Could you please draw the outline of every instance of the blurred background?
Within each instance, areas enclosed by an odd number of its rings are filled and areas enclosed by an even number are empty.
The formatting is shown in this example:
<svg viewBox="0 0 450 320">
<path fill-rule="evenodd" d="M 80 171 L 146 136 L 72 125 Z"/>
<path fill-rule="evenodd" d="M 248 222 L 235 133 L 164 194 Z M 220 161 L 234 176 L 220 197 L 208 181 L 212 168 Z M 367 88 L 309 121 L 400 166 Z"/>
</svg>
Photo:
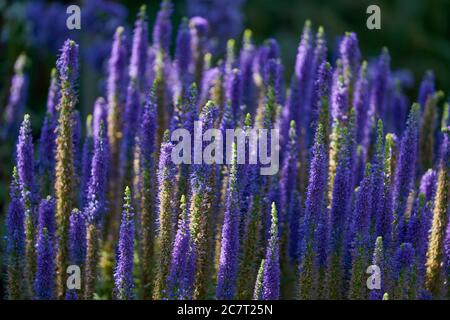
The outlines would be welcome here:
<svg viewBox="0 0 450 320">
<path fill-rule="evenodd" d="M 415 100 L 418 85 L 425 71 L 431 68 L 435 73 L 437 87 L 448 93 L 450 86 L 450 0 L 373 0 L 367 1 L 339 0 L 186 0 L 174 1 L 173 27 L 172 38 L 175 39 L 178 26 L 183 16 L 204 15 L 210 20 L 213 35 L 223 40 L 233 37 L 241 39 L 244 28 L 252 29 L 254 41 L 259 44 L 269 37 L 278 39 L 288 80 L 292 71 L 303 26 L 306 19 L 310 19 L 315 29 L 321 25 L 325 28 L 331 57 L 340 35 L 347 31 L 357 32 L 363 57 L 367 59 L 379 54 L 384 45 L 388 48 L 392 58 L 391 63 L 392 70 L 409 69 L 413 80 L 407 92 L 411 101 Z M 29 79 L 28 98 L 25 103 L 25 111 L 32 116 L 34 135 L 38 137 L 44 113 L 51 68 L 54 67 L 58 50 L 65 38 L 72 37 L 80 43 L 81 64 L 80 89 L 80 108 L 83 119 L 97 96 L 101 94 L 104 84 L 104 60 L 108 57 L 113 33 L 117 25 L 125 25 L 130 35 L 135 16 L 141 4 L 147 4 L 150 35 L 156 13 L 160 5 L 160 0 L 142 1 L 137 0 L 119 1 L 93 0 L 87 1 L 14 1 L 0 0 L 0 111 L 2 115 L 7 103 L 16 59 L 23 52 L 29 57 L 24 70 Z M 4 214 L 7 195 L 7 188 L 12 165 L 15 136 L 1 141 L 0 152 L 0 213 Z M 81 30 L 66 30 L 66 7 L 71 4 L 78 4 L 81 8 Z M 371 3 L 381 7 L 381 30 L 368 30 L 366 26 L 366 9 Z M 223 46 L 223 42 L 216 47 L 219 55 Z"/>
</svg>

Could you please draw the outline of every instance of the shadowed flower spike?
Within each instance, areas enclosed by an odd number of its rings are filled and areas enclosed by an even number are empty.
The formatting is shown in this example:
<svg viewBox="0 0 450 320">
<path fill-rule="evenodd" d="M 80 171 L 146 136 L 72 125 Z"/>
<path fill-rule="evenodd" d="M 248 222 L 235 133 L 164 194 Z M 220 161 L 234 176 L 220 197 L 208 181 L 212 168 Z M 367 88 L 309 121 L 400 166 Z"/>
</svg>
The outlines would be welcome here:
<svg viewBox="0 0 450 320">
<path fill-rule="evenodd" d="M 367 76 L 367 62 L 364 60 L 359 71 L 359 75 L 354 88 L 353 99 L 353 105 L 355 109 L 355 113 L 356 119 L 355 123 L 356 127 L 356 144 L 362 144 L 365 140 L 367 132 L 367 120 L 369 109 L 369 82 Z"/>
<path fill-rule="evenodd" d="M 221 54 L 225 51 L 227 39 L 235 38 L 241 31 L 242 25 L 242 20 L 241 7 L 244 1 L 242 0 L 229 1 L 225 0 L 214 0 L 210 1 L 196 0 L 192 0 L 188 2 L 188 11 L 191 16 L 201 16 L 207 18 L 210 25 L 211 45 L 214 53 Z"/>
<path fill-rule="evenodd" d="M 123 106 L 125 98 L 126 83 L 127 77 L 127 53 L 126 44 L 125 29 L 121 26 L 116 29 L 111 50 L 111 54 L 108 63 L 107 95 L 108 111 L 108 132 L 109 140 L 112 150 L 119 147 L 117 145 L 118 134 L 122 129 L 122 121 L 121 117 L 124 111 Z"/>
<path fill-rule="evenodd" d="M 162 51 L 163 53 L 168 54 L 169 50 L 170 43 L 172 30 L 171 21 L 171 17 L 173 9 L 172 1 L 168 0 L 163 0 L 155 22 L 153 30 L 153 44 L 156 45 L 157 49 Z"/>
<path fill-rule="evenodd" d="M 411 109 L 408 120 L 406 129 L 402 138 L 399 155 L 396 168 L 393 193 L 394 209 L 394 213 L 398 222 L 403 218 L 406 208 L 408 196 L 413 185 L 415 175 L 417 146 L 418 142 L 418 131 L 419 121 L 420 105 L 414 104 Z"/>
<path fill-rule="evenodd" d="M 147 51 L 148 45 L 148 25 L 146 13 L 146 6 L 142 5 L 137 16 L 133 33 L 133 36 L 131 53 L 129 69 L 129 76 L 130 80 L 136 82 L 137 88 L 142 89 L 143 85 L 144 78 L 146 66 Z"/>
<path fill-rule="evenodd" d="M 77 209 L 73 209 L 70 218 L 69 241 L 70 254 L 69 255 L 70 263 L 81 266 L 83 264 L 86 254 L 86 223 L 85 216 L 82 212 Z"/>
<path fill-rule="evenodd" d="M 348 32 L 344 37 L 340 44 L 339 52 L 343 67 L 344 82 L 347 87 L 352 87 L 352 83 L 358 74 L 358 70 L 360 66 L 361 54 L 359 48 L 358 39 L 356 34 L 352 32 Z"/>
<path fill-rule="evenodd" d="M 377 126 L 377 134 L 373 158 L 372 163 L 372 186 L 371 195 L 372 201 L 371 208 L 370 221 L 370 225 L 373 225 L 383 214 L 383 203 L 384 181 L 384 139 L 383 124 L 381 120 L 379 120 Z"/>
<path fill-rule="evenodd" d="M 27 58 L 25 54 L 21 54 L 16 61 L 14 65 L 14 75 L 11 82 L 8 101 L 4 111 L 4 123 L 1 132 L 1 138 L 5 139 L 9 136 L 15 136 L 17 133 L 19 119 L 22 114 L 26 104 L 28 87 L 28 75 L 24 72 L 27 62 Z"/>
<path fill-rule="evenodd" d="M 92 126 L 92 115 L 88 115 L 86 119 L 86 133 L 82 151 L 81 167 L 80 192 L 80 198 L 81 202 L 80 203 L 83 208 L 85 207 L 87 201 L 88 189 L 88 185 L 90 178 L 92 161 L 93 151 L 94 145 L 93 147 Z"/>
<path fill-rule="evenodd" d="M 396 285 L 393 289 L 393 298 L 398 300 L 411 299 L 415 299 L 415 296 L 412 296 L 413 292 L 413 282 L 414 272 L 413 268 L 415 252 L 413 246 L 409 243 L 402 243 L 395 253 L 393 265 L 394 265 L 394 273 L 393 275 Z"/>
<path fill-rule="evenodd" d="M 173 247 L 171 263 L 168 279 L 168 288 L 169 298 L 178 299 L 192 299 L 193 289 L 193 276 L 195 276 L 195 258 L 192 259 L 195 253 L 190 234 L 189 223 L 189 215 L 186 206 L 186 199 L 184 195 L 182 195 L 180 203 L 181 215 L 178 228 Z"/>
<path fill-rule="evenodd" d="M 232 151 L 232 161 L 229 175 L 227 197 L 222 230 L 222 235 L 220 259 L 217 280 L 216 299 L 233 299 L 235 295 L 236 281 L 237 277 L 238 265 L 239 239 L 239 221 L 240 217 L 239 198 L 239 193 L 237 181 L 237 153 L 236 144 L 233 142 Z"/>
<path fill-rule="evenodd" d="M 324 61 L 321 65 L 318 66 L 316 78 L 314 85 L 313 109 L 311 112 L 311 122 L 316 124 L 320 117 L 320 116 L 325 110 L 329 111 L 328 110 L 329 97 L 331 89 L 332 77 L 332 67 L 328 62 Z M 328 119 L 328 111 L 326 116 Z M 316 128 L 313 126 L 314 130 Z"/>
<path fill-rule="evenodd" d="M 191 33 L 188 26 L 188 22 L 186 18 L 184 18 L 181 23 L 178 31 L 176 43 L 175 57 L 177 65 L 178 77 L 181 83 L 183 89 L 182 92 L 187 89 L 191 81 L 191 72 L 190 67 L 192 63 L 191 38 Z"/>
<path fill-rule="evenodd" d="M 370 164 L 367 163 L 364 178 L 361 183 L 357 196 L 352 222 L 350 247 L 352 251 L 352 265 L 349 298 L 352 299 L 367 299 L 367 288 L 364 280 L 367 278 L 365 271 L 369 257 L 369 240 L 370 216 L 372 201 L 371 197 L 373 191 L 371 177 L 372 170 Z"/>
<path fill-rule="evenodd" d="M 312 40 L 313 36 L 311 30 L 311 23 L 308 19 L 304 25 L 302 36 L 297 53 L 294 74 L 291 80 L 291 91 L 287 101 L 287 106 L 283 109 L 281 131 L 280 133 L 281 137 L 288 137 L 289 125 L 291 120 L 295 120 L 297 124 L 297 130 L 308 122 L 306 118 L 301 116 L 306 114 L 304 108 L 310 101 L 307 100 L 305 89 L 309 87 L 309 81 L 312 81 L 310 75 L 311 62 L 313 54 L 313 49 Z M 287 145 L 287 140 L 282 143 Z"/>
<path fill-rule="evenodd" d="M 41 201 L 39 208 L 39 217 L 37 241 L 36 247 L 37 255 L 37 267 L 34 288 L 35 298 L 45 300 L 54 299 L 55 295 L 55 241 L 55 201 L 50 197 Z"/>
<path fill-rule="evenodd" d="M 73 209 L 70 217 L 69 236 L 69 263 L 72 265 L 83 266 L 85 260 L 87 248 L 86 247 L 86 222 L 84 214 L 77 209 Z M 66 291 L 66 300 L 76 300 L 83 295 L 82 293 L 75 289 L 71 289 Z"/>
<path fill-rule="evenodd" d="M 432 70 L 428 70 L 425 74 L 420 85 L 419 91 L 418 100 L 417 100 L 420 105 L 422 110 L 424 109 L 428 98 L 434 95 L 435 91 L 436 91 L 435 86 L 434 74 Z"/>
<path fill-rule="evenodd" d="M 272 217 L 271 221 L 270 238 L 267 246 L 264 267 L 262 287 L 262 300 L 275 300 L 279 299 L 280 295 L 280 276 L 279 253 L 278 225 L 278 216 L 276 207 L 274 202 L 272 204 L 271 217 Z"/>
<path fill-rule="evenodd" d="M 111 50 L 111 54 L 108 63 L 108 75 L 106 91 L 107 103 L 107 110 L 108 116 L 107 123 L 110 154 L 110 189 L 111 211 L 115 217 L 119 210 L 119 202 L 121 190 L 120 191 L 119 168 L 119 159 L 120 145 L 123 133 L 123 119 L 125 111 L 125 105 L 127 76 L 127 46 L 124 28 L 120 26 L 116 29 Z"/>
<path fill-rule="evenodd" d="M 76 89 L 76 84 L 78 73 L 78 46 L 73 40 L 66 40 L 64 44 L 57 62 L 57 67 L 61 89 L 61 98 L 58 108 L 60 113 L 58 125 L 56 145 L 57 145 L 56 158 L 56 173 L 55 186 L 56 204 L 57 236 L 59 240 L 57 258 L 57 282 L 58 298 L 64 297 L 65 287 L 64 276 L 67 264 L 68 252 L 68 240 L 69 220 L 75 196 L 74 156 L 73 143 L 73 111 L 77 102 Z"/>
<path fill-rule="evenodd" d="M 383 48 L 381 55 L 376 63 L 375 74 L 373 81 L 371 90 L 370 103 L 370 115 L 378 114 L 378 116 L 384 118 L 384 113 L 386 108 L 387 98 L 388 85 L 390 76 L 390 56 L 387 48 Z"/>
<path fill-rule="evenodd" d="M 7 295 L 9 299 L 23 299 L 27 298 L 26 273 L 25 262 L 26 264 L 25 255 L 26 250 L 25 231 L 25 209 L 22 199 L 20 181 L 16 167 L 14 167 L 10 189 L 10 198 L 11 200 L 9 205 L 6 219 L 7 227 L 7 245 L 6 249 L 7 255 L 6 263 L 7 269 Z"/>
<path fill-rule="evenodd" d="M 309 180 L 305 204 L 305 223 L 308 224 L 307 230 L 313 231 L 313 228 L 317 222 L 322 210 L 327 177 L 327 148 L 325 140 L 325 135 L 326 133 L 322 124 L 320 123 L 317 128 L 315 138 L 314 145 L 312 151 L 312 156 L 309 174 Z M 310 232 L 308 236 L 313 236 Z"/>
<path fill-rule="evenodd" d="M 280 225 L 282 229 L 289 226 L 294 221 L 286 220 L 290 218 L 288 215 L 288 208 L 292 201 L 292 198 L 297 186 L 298 166 L 298 154 L 296 129 L 296 125 L 295 121 L 291 121 L 290 125 L 289 136 L 289 143 L 287 147 L 288 149 L 286 158 L 285 158 L 282 170 L 282 177 L 280 185 L 281 199 L 280 207 L 282 208 L 280 211 Z"/>
<path fill-rule="evenodd" d="M 141 273 L 141 282 L 151 287 L 152 269 L 151 263 L 154 259 L 154 247 L 156 212 L 156 207 L 157 185 L 153 183 L 156 179 L 156 145 L 157 123 L 156 104 L 155 89 L 153 86 L 145 101 L 140 127 L 139 138 L 140 151 L 142 151 L 139 159 L 141 176 L 140 179 L 142 189 L 140 203 L 141 213 L 138 220 L 139 224 L 140 244 L 143 248 L 138 252 L 140 253 Z M 142 298 L 150 297 L 150 290 L 142 290 L 141 295 Z"/>
<path fill-rule="evenodd" d="M 134 213 L 131 203 L 131 192 L 129 187 L 125 188 L 124 202 L 121 221 L 119 240 L 117 251 L 116 267 L 114 272 L 115 294 L 117 299 L 124 300 L 129 300 L 133 298 L 133 254 L 135 230 Z"/>
</svg>

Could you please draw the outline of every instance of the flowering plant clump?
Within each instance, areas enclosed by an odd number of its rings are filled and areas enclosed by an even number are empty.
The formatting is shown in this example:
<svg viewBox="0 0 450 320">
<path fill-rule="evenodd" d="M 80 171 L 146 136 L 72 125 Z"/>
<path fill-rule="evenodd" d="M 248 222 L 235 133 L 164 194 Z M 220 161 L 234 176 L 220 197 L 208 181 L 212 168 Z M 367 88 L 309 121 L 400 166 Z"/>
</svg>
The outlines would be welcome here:
<svg viewBox="0 0 450 320">
<path fill-rule="evenodd" d="M 275 38 L 260 45 L 253 43 L 251 31 L 245 30 L 242 42 L 225 38 L 236 33 L 228 25 L 239 28 L 240 14 L 237 8 L 218 1 L 224 8 L 198 9 L 199 1 L 192 1 L 192 10 L 204 15 L 182 20 L 177 30 L 175 47 L 171 50 L 173 5 L 170 0 L 163 0 L 151 32 L 145 5 L 140 8 L 132 32 L 119 25 L 111 39 L 102 97 L 98 97 L 85 123 L 79 112 L 79 72 L 85 50 L 76 40 L 65 39 L 51 75 L 46 111 L 39 139 L 33 139 L 31 116 L 23 113 L 29 83 L 23 54 L 17 60 L 1 132 L 3 139 L 17 140 L 6 215 L 6 249 L 2 253 L 6 268 L 4 297 L 10 299 L 298 299 L 450 299 L 450 131 L 449 104 L 442 103 L 444 93 L 435 89 L 433 72 L 428 72 L 422 80 L 416 103 L 409 104 L 403 89 L 407 81 L 401 73 L 391 70 L 391 59 L 387 47 L 371 62 L 364 61 L 355 32 L 344 34 L 335 53 L 329 53 L 324 29 L 320 26 L 315 34 L 311 21 L 305 22 L 291 79 L 285 84 L 285 70 Z"/>
</svg>

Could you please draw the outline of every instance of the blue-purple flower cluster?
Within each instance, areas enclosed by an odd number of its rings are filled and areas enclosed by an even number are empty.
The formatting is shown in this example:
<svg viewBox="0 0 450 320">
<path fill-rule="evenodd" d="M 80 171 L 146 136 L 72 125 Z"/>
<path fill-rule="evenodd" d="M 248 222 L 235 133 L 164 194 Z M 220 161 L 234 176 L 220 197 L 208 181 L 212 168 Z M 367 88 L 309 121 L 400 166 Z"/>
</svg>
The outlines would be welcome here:
<svg viewBox="0 0 450 320">
<path fill-rule="evenodd" d="M 192 1 L 191 11 L 203 15 L 182 20 L 177 32 L 174 55 L 170 51 L 172 2 L 163 0 L 151 34 L 145 6 L 141 6 L 132 33 L 119 26 L 112 39 L 105 78 L 107 84 L 84 125 L 77 110 L 79 65 L 85 62 L 78 57 L 79 45 L 71 39 L 65 40 L 51 77 L 46 112 L 39 140 L 33 141 L 30 116 L 25 114 L 18 135 L 6 222 L 6 297 L 10 299 L 86 299 L 103 298 L 126 299 L 446 299 L 450 298 L 450 133 L 449 104 L 442 103 L 443 93 L 436 90 L 432 71 L 423 77 L 416 103 L 408 104 L 401 73 L 391 70 L 389 51 L 385 48 L 371 62 L 363 61 L 356 33 L 347 33 L 341 38 L 336 60 L 331 62 L 323 27 L 314 34 L 312 23 L 307 20 L 300 40 L 294 71 L 287 84 L 277 41 L 271 38 L 261 45 L 254 44 L 250 30 L 245 31 L 241 46 L 226 37 L 237 35 L 230 22 L 241 17 L 238 9 L 215 0 L 225 10 L 203 11 L 201 1 Z M 194 135 L 194 121 L 200 121 L 203 132 L 211 128 L 222 130 L 240 128 L 247 134 L 251 128 L 277 129 L 280 133 L 280 171 L 272 176 L 259 175 L 262 164 L 241 164 L 239 150 L 233 143 L 231 164 L 175 164 L 171 158 L 177 143 L 170 140 L 172 131 L 182 128 Z M 2 135 L 10 137 L 24 108 L 27 89 L 23 55 L 16 64 Z M 67 269 L 72 265 L 79 266 L 78 285 L 69 286 Z M 122 16 L 119 6 L 111 15 Z M 217 59 L 222 49 L 226 51 L 224 59 Z M 246 136 L 244 145 L 250 145 L 250 136 Z"/>
</svg>

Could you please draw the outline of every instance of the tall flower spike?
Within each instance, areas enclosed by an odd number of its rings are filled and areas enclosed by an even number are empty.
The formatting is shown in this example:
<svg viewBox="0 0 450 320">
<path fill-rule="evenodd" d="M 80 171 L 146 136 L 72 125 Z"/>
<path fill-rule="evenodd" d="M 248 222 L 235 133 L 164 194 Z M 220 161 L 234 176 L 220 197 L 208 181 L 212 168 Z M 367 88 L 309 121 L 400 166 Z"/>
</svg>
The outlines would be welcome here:
<svg viewBox="0 0 450 320">
<path fill-rule="evenodd" d="M 387 48 L 383 48 L 381 55 L 376 63 L 375 76 L 372 87 L 371 91 L 370 100 L 370 115 L 372 116 L 378 114 L 379 117 L 384 118 L 384 114 L 386 107 L 388 86 L 390 74 L 390 56 Z"/>
<path fill-rule="evenodd" d="M 353 94 L 353 105 L 355 109 L 355 113 L 356 119 L 355 123 L 356 125 L 356 144 L 362 144 L 365 140 L 365 136 L 367 133 L 367 120 L 369 108 L 369 82 L 367 76 L 367 62 L 363 61 L 360 69 L 358 78 L 355 84 L 355 88 Z"/>
<path fill-rule="evenodd" d="M 157 16 L 153 30 L 153 43 L 157 46 L 158 50 L 162 51 L 163 53 L 168 54 L 169 50 L 172 29 L 171 22 L 171 17 L 173 9 L 172 4 L 170 0 L 164 0 L 161 2 L 161 6 Z"/>
<path fill-rule="evenodd" d="M 280 298 L 280 276 L 279 253 L 278 225 L 278 216 L 276 207 L 274 202 L 272 205 L 271 215 L 272 219 L 271 221 L 270 238 L 267 247 L 266 252 L 266 256 L 264 265 L 262 298 L 264 300 L 276 300 Z"/>
<path fill-rule="evenodd" d="M 111 55 L 108 62 L 108 75 L 106 93 L 108 108 L 108 134 L 110 153 L 110 165 L 109 193 L 111 216 L 117 217 L 120 209 L 120 195 L 122 191 L 120 185 L 120 165 L 119 163 L 120 147 L 123 135 L 123 119 L 125 111 L 125 101 L 127 77 L 127 51 L 125 29 L 120 26 L 115 32 L 111 50 Z"/>
<path fill-rule="evenodd" d="M 285 157 L 282 172 L 282 178 L 280 183 L 281 199 L 280 207 L 282 208 L 281 213 L 281 220 L 280 224 L 284 223 L 287 225 L 281 228 L 290 227 L 292 223 L 296 224 L 295 223 L 288 214 L 289 214 L 288 210 L 293 201 L 293 197 L 296 190 L 297 185 L 298 167 L 298 151 L 297 144 L 296 125 L 295 121 L 291 121 L 290 125 L 288 149 L 286 159 Z M 293 232 L 297 235 L 296 231 Z M 298 228 L 298 220 L 297 223 Z"/>
<path fill-rule="evenodd" d="M 26 245 L 27 266 L 30 285 L 32 284 L 33 279 L 36 268 L 36 261 L 35 242 L 37 222 L 37 196 L 35 188 L 34 171 L 34 156 L 30 116 L 26 114 L 20 129 L 19 136 L 16 149 L 17 165 L 19 180 L 21 185 L 22 199 L 25 210 L 25 223 Z"/>
<path fill-rule="evenodd" d="M 361 183 L 357 197 L 354 212 L 351 233 L 351 239 L 350 243 L 352 252 L 352 265 L 350 285 L 349 298 L 352 299 L 367 299 L 367 288 L 365 284 L 366 275 L 365 271 L 368 260 L 370 218 L 372 195 L 371 167 L 368 163 L 366 166 L 365 176 Z"/>
<path fill-rule="evenodd" d="M 80 200 L 81 207 L 85 207 L 87 202 L 88 186 L 90 178 L 92 161 L 93 151 L 92 123 L 92 115 L 88 115 L 86 119 L 86 133 L 83 145 L 82 154 L 81 172 L 80 183 Z"/>
<path fill-rule="evenodd" d="M 37 253 L 37 267 L 34 288 L 35 298 L 46 300 L 53 299 L 55 296 L 55 245 L 55 201 L 50 197 L 41 201 L 39 208 L 39 217 L 37 241 L 36 249 Z"/>
<path fill-rule="evenodd" d="M 146 6 L 142 5 L 137 16 L 133 33 L 132 47 L 130 60 L 129 73 L 129 77 L 131 81 L 135 81 L 138 88 L 141 90 L 144 84 L 143 82 L 145 73 L 148 43 L 148 25 L 146 13 Z"/>
<path fill-rule="evenodd" d="M 196 84 L 200 84 L 202 79 L 205 66 L 205 56 L 207 48 L 207 37 L 209 28 L 208 21 L 204 18 L 198 16 L 192 17 L 189 21 L 189 27 L 191 31 L 191 46 L 193 53 L 193 59 L 194 81 Z"/>
<path fill-rule="evenodd" d="M 361 54 L 359 48 L 358 40 L 356 34 L 352 32 L 346 34 L 340 44 L 339 52 L 340 56 L 343 66 L 344 81 L 347 87 L 352 88 L 352 83 L 357 75 L 360 64 Z"/>
<path fill-rule="evenodd" d="M 325 134 L 323 125 L 319 122 L 316 132 L 315 140 L 312 153 L 312 157 L 309 174 L 310 173 L 305 204 L 305 211 L 302 228 L 302 235 L 303 239 L 299 239 L 301 244 L 299 248 L 300 259 L 300 279 L 299 292 L 300 298 L 307 299 L 313 297 L 315 284 L 314 277 L 318 275 L 314 273 L 314 257 L 316 248 L 314 243 L 316 226 L 322 218 L 321 216 L 325 214 L 323 208 L 327 174 L 327 153 L 325 139 Z"/>
<path fill-rule="evenodd" d="M 188 211 L 186 207 L 186 199 L 184 195 L 182 195 L 180 203 L 181 215 L 177 232 L 174 243 L 170 268 L 168 279 L 168 288 L 169 298 L 178 299 L 192 299 L 193 289 L 193 280 L 192 276 L 195 275 L 195 258 L 193 261 L 191 257 L 195 254 L 190 234 L 189 223 L 189 218 Z"/>
<path fill-rule="evenodd" d="M 26 250 L 25 229 L 25 208 L 22 199 L 20 181 L 16 167 L 14 167 L 10 189 L 10 198 L 11 200 L 9 205 L 6 219 L 7 225 L 7 244 L 6 248 L 7 256 L 6 262 L 7 268 L 7 297 L 10 299 L 24 299 L 28 297 L 26 281 L 26 270 L 25 266 L 26 262 L 25 257 Z"/>
<path fill-rule="evenodd" d="M 117 260 L 114 274 L 115 292 L 116 297 L 121 300 L 128 300 L 133 299 L 133 257 L 135 229 L 134 220 L 134 211 L 131 204 L 131 192 L 129 187 L 125 188 L 123 211 L 121 221 L 119 240 L 117 251 Z"/>
<path fill-rule="evenodd" d="M 213 237 L 212 229 L 214 213 L 212 209 L 216 197 L 214 186 L 216 182 L 216 174 L 214 168 L 210 165 L 202 163 L 193 165 L 191 177 L 191 182 L 192 194 L 190 203 L 191 231 L 196 250 L 196 280 L 194 294 L 194 298 L 199 299 L 205 297 L 207 289 L 210 283 L 209 280 L 211 269 L 211 261 Z M 203 134 L 205 131 L 214 127 L 214 121 L 216 117 L 217 108 L 213 102 L 209 101 L 203 108 L 200 118 L 202 129 L 197 134 Z M 195 136 L 195 139 L 201 139 L 201 136 Z M 194 164 L 195 162 L 195 149 L 194 151 Z"/>
<path fill-rule="evenodd" d="M 75 181 L 74 174 L 74 161 L 72 115 L 77 101 L 76 90 L 76 82 L 78 74 L 78 46 L 73 40 L 66 40 L 64 44 L 57 62 L 57 67 L 61 89 L 61 99 L 58 108 L 60 113 L 58 127 L 58 133 L 56 143 L 57 147 L 56 156 L 56 173 L 55 186 L 56 204 L 57 236 L 59 240 L 57 258 L 57 289 L 59 298 L 64 297 L 65 287 L 65 273 L 67 264 L 68 252 L 68 241 L 69 219 L 74 201 L 74 185 Z"/>
<path fill-rule="evenodd" d="M 384 181 L 384 142 L 383 123 L 379 119 L 377 127 L 377 135 L 375 147 L 372 164 L 372 192 L 371 196 L 372 200 L 371 208 L 370 221 L 370 226 L 374 225 L 378 219 L 380 219 L 383 214 L 383 203 Z"/>
<path fill-rule="evenodd" d="M 182 88 L 181 95 L 186 90 L 191 82 L 192 78 L 190 67 L 192 64 L 191 37 L 191 33 L 188 26 L 188 22 L 186 18 L 184 18 L 181 23 L 178 31 L 176 43 L 175 56 L 177 62 L 178 77 L 181 83 Z"/>
<path fill-rule="evenodd" d="M 415 251 L 411 243 L 402 243 L 395 253 L 393 265 L 394 265 L 394 277 L 395 285 L 393 289 L 393 299 L 403 300 L 408 299 L 416 299 L 416 297 L 412 295 L 413 291 L 413 282 L 414 272 L 413 268 Z"/>
<path fill-rule="evenodd" d="M 420 169 L 423 171 L 432 167 L 433 163 L 435 143 L 437 110 L 437 105 L 439 101 L 444 95 L 443 91 L 438 91 L 432 95 L 427 98 L 423 112 L 420 125 L 419 155 L 420 165 Z"/>
<path fill-rule="evenodd" d="M 281 137 L 288 137 L 289 124 L 291 120 L 295 120 L 298 126 L 297 130 L 308 122 L 306 118 L 301 116 L 305 114 L 305 106 L 308 106 L 307 93 L 305 91 L 309 86 L 309 81 L 313 81 L 310 76 L 311 61 L 313 53 L 312 39 L 313 37 L 311 30 L 311 21 L 306 21 L 304 26 L 301 40 L 298 49 L 295 66 L 295 72 L 291 82 L 291 92 L 286 106 L 283 110 L 283 118 L 281 128 Z"/>
<path fill-rule="evenodd" d="M 154 261 L 154 246 L 156 213 L 157 211 L 156 206 L 157 186 L 152 182 L 156 180 L 156 144 L 157 122 L 156 106 L 155 87 L 153 87 L 147 97 L 145 102 L 139 134 L 139 143 L 141 152 L 140 163 L 141 180 L 142 186 L 140 204 L 141 212 L 139 216 L 139 225 L 140 244 L 143 249 L 139 251 L 141 264 L 141 281 L 145 289 L 141 293 L 141 298 L 150 298 L 152 283 L 152 261 Z"/>
<path fill-rule="evenodd" d="M 85 217 L 83 213 L 77 209 L 73 209 L 70 217 L 69 238 L 69 258 L 70 264 L 82 267 L 85 260 L 86 254 L 86 222 Z M 76 300 L 80 295 L 76 289 L 71 289 L 66 294 L 66 299 Z"/>
<path fill-rule="evenodd" d="M 107 139 L 104 119 L 100 121 L 100 126 L 98 138 L 94 140 L 94 148 L 89 182 L 87 192 L 87 202 L 85 212 L 88 222 L 97 224 L 100 226 L 103 221 L 106 210 L 106 196 L 107 178 L 108 158 Z"/>
<path fill-rule="evenodd" d="M 350 147 L 349 134 L 347 128 L 343 128 L 343 137 L 344 141 L 341 147 L 342 152 L 337 165 L 332 194 L 332 199 L 330 217 L 331 222 L 330 225 L 331 230 L 330 241 L 331 245 L 330 250 L 331 255 L 328 264 L 328 275 L 329 298 L 334 299 L 338 299 L 342 297 L 342 291 L 341 283 L 343 275 L 342 264 L 342 255 L 345 226 L 347 220 L 349 205 L 349 189 L 351 173 L 349 168 L 350 158 Z"/>
<path fill-rule="evenodd" d="M 251 30 L 245 30 L 244 32 L 242 48 L 240 53 L 239 62 L 239 68 L 241 72 L 242 98 L 242 102 L 245 107 L 245 112 L 254 114 L 255 104 L 255 85 L 253 79 L 253 73 L 252 66 L 255 54 L 255 49 L 251 39 L 252 34 Z"/>
<path fill-rule="evenodd" d="M 74 209 L 71 214 L 70 219 L 70 231 L 69 235 L 70 245 L 70 259 L 71 263 L 78 265 L 82 265 L 86 255 L 86 223 L 85 216 L 82 212 L 77 209 Z"/>
<path fill-rule="evenodd" d="M 328 62 L 324 61 L 320 66 L 318 66 L 316 78 L 314 85 L 313 105 L 313 109 L 311 112 L 311 121 L 314 125 L 319 121 L 321 117 L 325 116 L 327 121 L 323 124 L 327 124 L 329 120 L 328 109 L 329 101 L 329 97 L 331 89 L 332 75 L 332 67 Z M 313 126 L 315 133 L 316 126 Z"/>
<path fill-rule="evenodd" d="M 401 147 L 396 168 L 393 195 L 393 200 L 395 205 L 394 210 L 394 214 L 397 222 L 403 218 L 406 208 L 408 196 L 413 185 L 415 173 L 415 168 L 418 139 L 418 133 L 419 119 L 420 105 L 414 104 L 411 109 L 407 124 L 407 128 L 404 132 L 401 143 Z"/>
<path fill-rule="evenodd" d="M 23 54 L 21 54 L 16 61 L 14 67 L 14 75 L 11 81 L 9 96 L 7 104 L 4 110 L 4 126 L 1 133 L 3 139 L 6 139 L 10 135 L 15 136 L 17 133 L 19 118 L 23 112 L 27 98 L 28 82 L 28 75 L 24 72 L 27 62 L 27 57 Z"/>
<path fill-rule="evenodd" d="M 444 295 L 444 290 L 445 274 L 443 269 L 443 265 L 445 261 L 444 252 L 444 239 L 448 221 L 448 214 L 450 199 L 450 140 L 448 128 L 444 138 L 441 153 L 441 157 L 439 166 L 437 188 L 433 212 L 433 217 L 429 245 L 427 253 L 426 272 L 426 280 L 425 284 L 427 289 L 433 297 L 438 299 Z"/>
<path fill-rule="evenodd" d="M 169 139 L 169 132 L 165 131 L 164 140 L 161 146 L 158 174 L 159 194 L 159 232 L 157 240 L 160 250 L 157 265 L 157 274 L 154 295 L 155 299 L 160 299 L 167 296 L 167 279 L 169 272 L 173 239 L 174 203 L 173 194 L 175 190 L 175 181 L 176 167 L 171 157 L 171 153 L 173 148 L 173 144 Z"/>
<path fill-rule="evenodd" d="M 232 152 L 232 160 L 228 183 L 228 188 L 222 233 L 221 249 L 219 267 L 217 279 L 216 299 L 233 299 L 235 295 L 236 281 L 237 277 L 238 265 L 239 239 L 239 221 L 240 217 L 239 198 L 239 193 L 237 179 L 237 150 L 236 143 L 233 143 Z"/>
</svg>

